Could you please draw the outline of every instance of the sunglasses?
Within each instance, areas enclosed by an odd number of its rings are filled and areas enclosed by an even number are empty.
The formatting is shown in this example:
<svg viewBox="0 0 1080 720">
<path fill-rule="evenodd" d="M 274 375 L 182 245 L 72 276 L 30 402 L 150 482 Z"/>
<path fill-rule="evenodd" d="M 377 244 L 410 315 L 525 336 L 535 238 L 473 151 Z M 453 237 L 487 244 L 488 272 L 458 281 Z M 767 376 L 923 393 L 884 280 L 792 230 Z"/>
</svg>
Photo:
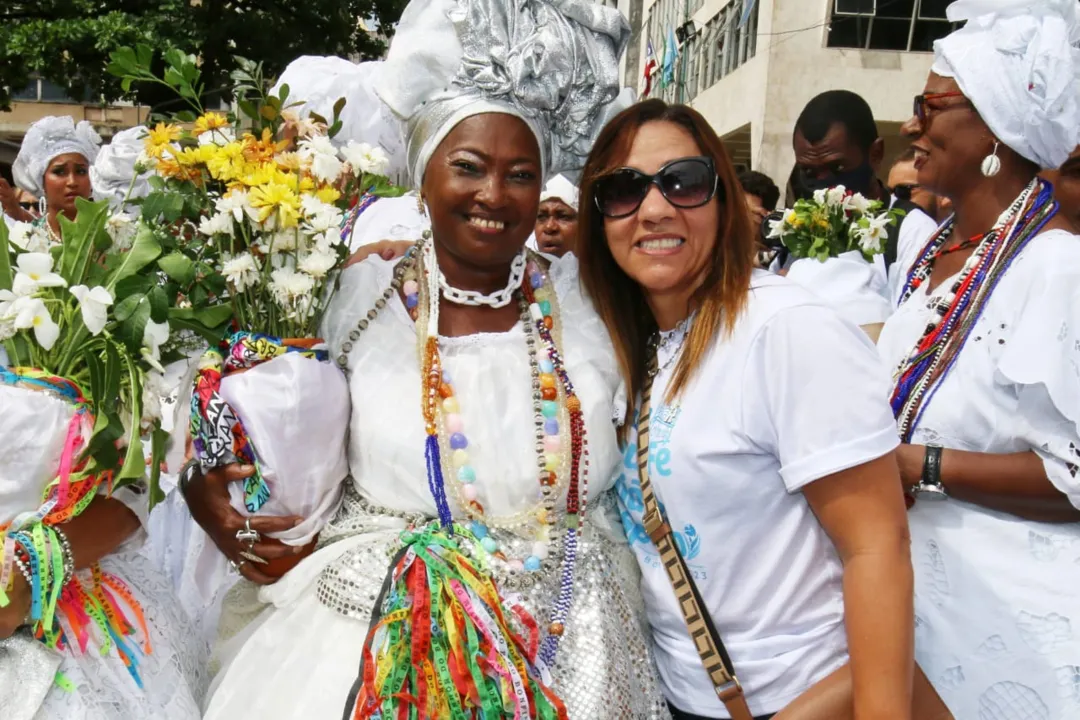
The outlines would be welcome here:
<svg viewBox="0 0 1080 720">
<path fill-rule="evenodd" d="M 621 168 L 597 179 L 594 186 L 595 205 L 602 215 L 609 218 L 625 218 L 636 212 L 646 197 L 652 185 L 656 185 L 666 200 L 676 208 L 689 209 L 705 205 L 717 194 L 719 187 L 718 177 L 713 160 L 708 157 L 693 157 L 675 160 L 666 164 L 656 174 L 648 175 L 632 168 Z"/>
<path fill-rule="evenodd" d="M 929 114 L 928 102 L 930 101 L 953 97 L 964 97 L 963 93 L 959 91 L 950 91 L 946 92 L 921 94 L 914 97 L 913 108 L 913 114 L 920 122 L 924 122 Z"/>
</svg>

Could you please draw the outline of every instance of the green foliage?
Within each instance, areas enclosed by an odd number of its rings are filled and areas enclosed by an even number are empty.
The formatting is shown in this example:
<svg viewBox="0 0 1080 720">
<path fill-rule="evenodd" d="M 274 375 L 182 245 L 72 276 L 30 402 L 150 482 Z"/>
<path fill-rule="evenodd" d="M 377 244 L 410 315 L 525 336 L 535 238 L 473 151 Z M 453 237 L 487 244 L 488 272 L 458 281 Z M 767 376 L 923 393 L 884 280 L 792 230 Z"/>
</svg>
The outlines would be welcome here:
<svg viewBox="0 0 1080 720">
<path fill-rule="evenodd" d="M 189 81 L 189 90 L 202 101 L 228 98 L 231 73 L 238 67 L 235 56 L 258 59 L 269 77 L 280 73 L 288 63 L 302 54 L 356 56 L 365 59 L 380 57 L 386 49 L 384 40 L 361 29 L 357 19 L 362 18 L 381 28 L 391 29 L 408 0 L 307 0 L 301 3 L 276 0 L 168 0 L 9 0 L 0 4 L 0 109 L 7 109 L 10 102 L 9 90 L 24 88 L 34 74 L 64 87 L 73 98 L 112 101 L 124 96 L 165 112 L 176 110 L 173 92 L 152 84 L 133 86 L 107 70 L 110 53 L 121 47 L 142 44 L 156 51 L 150 64 L 161 73 L 166 62 L 162 55 L 182 48 L 198 57 L 203 85 Z"/>
</svg>

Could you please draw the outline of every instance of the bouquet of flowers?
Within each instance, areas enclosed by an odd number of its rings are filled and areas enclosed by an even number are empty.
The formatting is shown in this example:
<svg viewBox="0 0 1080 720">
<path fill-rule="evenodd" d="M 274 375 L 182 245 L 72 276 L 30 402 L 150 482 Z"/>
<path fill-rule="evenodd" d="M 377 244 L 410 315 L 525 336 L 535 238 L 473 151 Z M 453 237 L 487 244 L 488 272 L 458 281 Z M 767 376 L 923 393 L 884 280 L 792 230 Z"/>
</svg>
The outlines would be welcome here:
<svg viewBox="0 0 1080 720">
<path fill-rule="evenodd" d="M 795 257 L 816 259 L 821 261 L 857 250 L 868 261 L 884 250 L 888 226 L 897 222 L 903 212 L 899 210 L 882 210 L 883 204 L 847 190 L 843 185 L 832 188 L 815 191 L 812 200 L 797 200 L 793 208 L 786 210 L 781 219 L 771 221 L 769 238 L 779 238 Z"/>
<path fill-rule="evenodd" d="M 235 508 L 245 514 L 299 515 L 307 519 L 298 527 L 275 536 L 291 545 L 310 543 L 335 508 L 348 470 L 345 444 L 350 408 L 347 382 L 316 335 L 348 253 L 347 236 L 356 217 L 379 197 L 403 194 L 383 176 L 389 161 L 379 148 L 352 142 L 340 148 L 333 143 L 344 101 L 338 101 L 331 121 L 314 115 L 301 119 L 290 111 L 288 85 L 269 95 L 259 66 L 245 63 L 235 76 L 238 113 L 229 115 L 203 109 L 196 58 L 173 50 L 165 54 L 167 69 L 161 79 L 151 72 L 149 47 L 114 52 L 110 69 L 128 84 L 139 80 L 171 86 L 193 109 L 159 121 L 147 134 L 145 153 L 153 172 L 152 190 L 142 203 L 142 223 L 153 232 L 175 238 L 169 275 L 181 283 L 195 283 L 188 298 L 194 308 L 210 299 L 225 298 L 234 317 L 230 331 L 201 358 L 191 402 L 190 429 L 195 455 L 205 470 L 231 462 L 251 463 L 256 473 L 232 495 Z"/>
<path fill-rule="evenodd" d="M 31 587 L 34 633 L 52 647 L 76 646 L 84 651 L 92 639 L 105 648 L 115 641 L 133 676 L 138 662 L 128 639 L 140 624 L 127 620 L 132 613 L 141 620 L 141 611 L 122 582 L 97 568 L 81 579 L 75 573 L 72 551 L 59 525 L 81 514 L 98 494 L 134 485 L 142 493 L 148 475 L 151 497 L 155 494 L 166 437 L 160 429 L 161 360 L 170 339 L 177 298 L 162 286 L 162 247 L 146 228 L 138 228 L 127 216 L 111 214 L 109 203 L 79 200 L 74 222 L 61 215 L 59 237 L 45 224 L 0 225 L 0 354 L 0 433 L 0 527 L 4 544 L 0 556 L 0 606 L 6 606 L 14 573 L 20 572 Z M 203 323 L 215 313 L 179 311 L 189 326 L 212 332 Z M 149 472 L 144 451 L 144 436 L 151 445 Z"/>
</svg>

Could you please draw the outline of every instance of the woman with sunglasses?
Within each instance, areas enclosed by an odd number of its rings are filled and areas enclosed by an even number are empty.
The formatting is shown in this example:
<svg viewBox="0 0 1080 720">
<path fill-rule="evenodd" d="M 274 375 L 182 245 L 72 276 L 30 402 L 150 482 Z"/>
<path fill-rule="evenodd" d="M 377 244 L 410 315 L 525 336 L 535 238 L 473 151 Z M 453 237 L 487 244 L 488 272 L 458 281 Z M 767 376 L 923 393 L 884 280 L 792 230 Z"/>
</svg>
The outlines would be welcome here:
<svg viewBox="0 0 1080 720">
<path fill-rule="evenodd" d="M 1041 168 L 1060 167 L 1080 140 L 1080 26 L 1076 2 L 1044 0 L 969 0 L 949 6 L 949 21 L 968 24 L 935 44 L 935 62 L 906 130 L 915 137 L 919 184 L 953 201 L 954 214 L 923 246 L 904 272 L 901 303 L 880 334 L 879 351 L 895 375 L 891 398 L 903 444 L 898 452 L 903 487 L 915 497 L 910 518 L 916 585 L 916 656 L 956 718 L 1080 718 L 1080 611 L 1080 429 L 1080 240 L 1052 197 L 1052 187 L 1036 176 Z"/>
<path fill-rule="evenodd" d="M 616 485 L 624 526 L 643 572 L 643 591 L 663 686 L 676 718 L 728 718 L 692 639 L 657 546 L 657 527 L 666 524 L 730 658 L 753 717 L 846 717 L 853 711 L 850 691 L 835 713 L 804 715 L 808 705 L 853 682 L 855 718 L 911 718 L 912 674 L 912 580 L 904 505 L 893 452 L 898 440 L 884 395 L 888 378 L 867 335 L 795 283 L 754 268 L 755 237 L 733 167 L 717 135 L 695 110 L 651 99 L 622 112 L 600 134 L 584 169 L 580 242 L 582 279 L 610 333 L 631 399 L 652 404 L 650 414 L 628 409 L 624 466 Z M 638 460 L 642 458 L 661 513 L 655 522 L 646 510 Z M 647 447 L 636 448 L 639 433 L 651 431 Z"/>
</svg>

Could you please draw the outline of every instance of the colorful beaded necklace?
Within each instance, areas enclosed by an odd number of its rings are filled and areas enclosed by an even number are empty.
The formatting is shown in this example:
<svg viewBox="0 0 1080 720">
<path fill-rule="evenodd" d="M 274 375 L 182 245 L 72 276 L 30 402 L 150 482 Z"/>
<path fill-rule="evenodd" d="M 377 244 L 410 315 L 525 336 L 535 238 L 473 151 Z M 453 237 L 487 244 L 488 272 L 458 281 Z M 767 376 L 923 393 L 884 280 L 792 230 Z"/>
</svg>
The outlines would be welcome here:
<svg viewBox="0 0 1080 720">
<path fill-rule="evenodd" d="M 957 281 L 939 298 L 931 298 L 929 307 L 935 311 L 919 341 L 899 365 L 894 376 L 895 383 L 891 403 L 903 442 L 909 442 L 927 406 L 958 357 L 994 289 L 1014 260 L 1032 238 L 1037 235 L 1058 210 L 1049 186 L 1037 177 L 1001 216 L 966 262 Z M 932 236 L 923 249 L 909 274 L 901 295 L 901 304 L 911 298 L 915 290 L 929 278 L 934 258 L 952 233 L 954 222 L 950 220 Z"/>
<path fill-rule="evenodd" d="M 450 375 L 443 369 L 438 339 L 439 276 L 429 232 L 409 250 L 396 268 L 391 285 L 349 334 L 337 363 L 346 371 L 352 345 L 398 291 L 404 293 L 406 309 L 416 323 L 423 386 L 421 396 L 426 436 L 425 447 L 428 482 L 443 530 L 453 536 L 455 526 L 446 491 L 448 475 L 459 507 L 471 520 L 468 528 L 490 558 L 510 572 L 523 572 L 526 576 L 555 566 L 547 560 L 561 549 L 560 587 L 549 616 L 548 633 L 540 645 L 539 658 L 551 668 L 571 607 L 578 545 L 587 498 L 588 447 L 581 404 L 558 351 L 555 295 L 537 257 L 529 256 L 521 286 L 517 293 L 531 364 L 540 502 L 509 518 L 488 517 L 479 499 L 477 476 L 469 457 L 469 443 Z M 538 536 L 524 560 L 507 558 L 490 532 L 490 528 L 515 529 L 528 524 L 535 526 Z M 566 487 L 565 532 L 556 527 L 555 501 Z"/>
</svg>

